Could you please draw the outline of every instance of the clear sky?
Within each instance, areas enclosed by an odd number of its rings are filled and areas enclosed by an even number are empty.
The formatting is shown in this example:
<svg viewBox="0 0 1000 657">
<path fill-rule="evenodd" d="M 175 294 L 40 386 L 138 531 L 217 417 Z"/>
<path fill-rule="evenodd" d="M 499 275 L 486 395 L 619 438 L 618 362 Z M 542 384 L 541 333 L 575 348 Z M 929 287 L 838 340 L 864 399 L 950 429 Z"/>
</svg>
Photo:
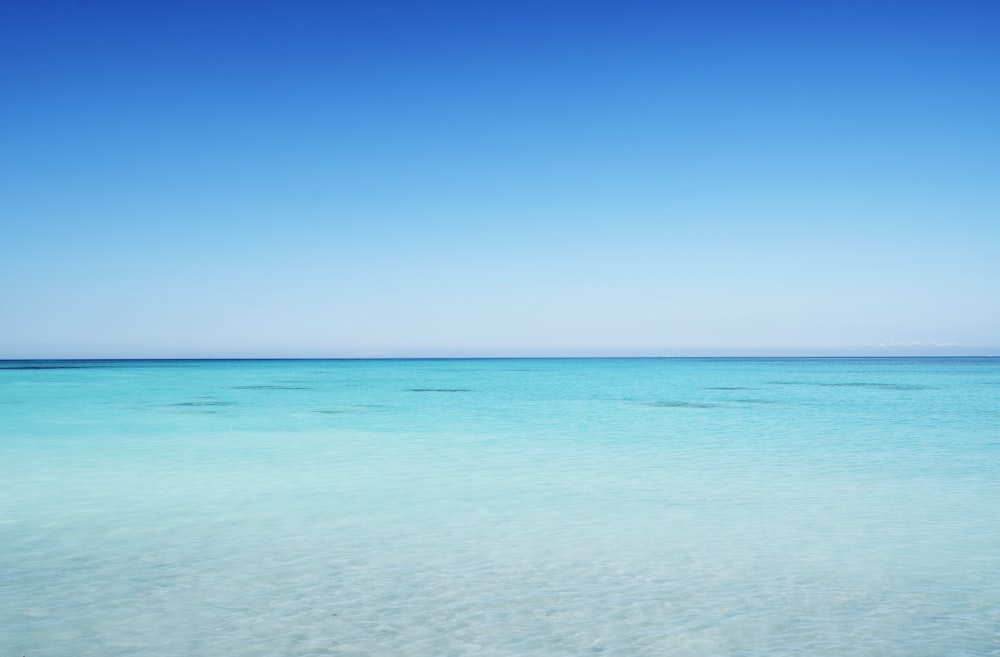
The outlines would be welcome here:
<svg viewBox="0 0 1000 657">
<path fill-rule="evenodd" d="M 0 0 L 0 357 L 615 355 L 1000 353 L 1000 2 L 673 2 L 503 1 L 64 2 Z"/>
</svg>

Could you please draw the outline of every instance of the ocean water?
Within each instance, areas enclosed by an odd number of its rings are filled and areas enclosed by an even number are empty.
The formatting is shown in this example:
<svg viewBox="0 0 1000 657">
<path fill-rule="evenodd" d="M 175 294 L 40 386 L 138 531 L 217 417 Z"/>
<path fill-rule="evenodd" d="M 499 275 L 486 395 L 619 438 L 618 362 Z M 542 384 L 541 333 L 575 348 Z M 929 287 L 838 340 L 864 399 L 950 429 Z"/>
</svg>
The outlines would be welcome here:
<svg viewBox="0 0 1000 657">
<path fill-rule="evenodd" d="M 1000 359 L 619 359 L 356 361 L 4 361 L 0 372 L 0 657 L 401 655 L 405 656 L 945 656 L 1000 655 Z"/>
</svg>

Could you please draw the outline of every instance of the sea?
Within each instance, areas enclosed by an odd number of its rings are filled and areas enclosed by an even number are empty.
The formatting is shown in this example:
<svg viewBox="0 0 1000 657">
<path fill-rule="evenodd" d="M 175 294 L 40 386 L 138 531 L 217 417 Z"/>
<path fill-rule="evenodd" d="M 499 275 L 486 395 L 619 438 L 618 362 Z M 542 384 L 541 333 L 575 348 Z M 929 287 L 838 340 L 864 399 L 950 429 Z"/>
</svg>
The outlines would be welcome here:
<svg viewBox="0 0 1000 657">
<path fill-rule="evenodd" d="M 972 657 L 1000 655 L 1000 358 L 789 358 L 775 359 L 601 358 L 597 359 L 0 361 L 0 657 L 397 656 L 401 657 L 686 656 Z"/>
</svg>

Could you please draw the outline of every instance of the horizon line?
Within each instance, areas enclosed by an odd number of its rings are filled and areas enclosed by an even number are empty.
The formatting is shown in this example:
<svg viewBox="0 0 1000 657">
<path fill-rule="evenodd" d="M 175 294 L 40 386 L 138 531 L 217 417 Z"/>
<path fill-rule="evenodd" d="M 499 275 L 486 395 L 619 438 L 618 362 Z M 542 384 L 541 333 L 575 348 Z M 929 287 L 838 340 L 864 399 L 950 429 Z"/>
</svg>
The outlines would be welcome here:
<svg viewBox="0 0 1000 657">
<path fill-rule="evenodd" d="M 751 360 L 800 360 L 804 359 L 847 360 L 868 359 L 872 360 L 905 359 L 993 359 L 1000 358 L 1000 354 L 928 355 L 903 354 L 895 355 L 883 354 L 877 355 L 865 354 L 817 355 L 802 354 L 794 355 L 626 355 L 546 356 L 517 355 L 505 356 L 328 356 L 304 357 L 258 356 L 236 357 L 231 356 L 175 357 L 55 357 L 0 358 L 0 363 L 33 362 L 191 362 L 211 361 L 228 362 L 253 361 L 261 362 L 268 361 L 457 361 L 480 360 L 711 360 Z"/>
</svg>

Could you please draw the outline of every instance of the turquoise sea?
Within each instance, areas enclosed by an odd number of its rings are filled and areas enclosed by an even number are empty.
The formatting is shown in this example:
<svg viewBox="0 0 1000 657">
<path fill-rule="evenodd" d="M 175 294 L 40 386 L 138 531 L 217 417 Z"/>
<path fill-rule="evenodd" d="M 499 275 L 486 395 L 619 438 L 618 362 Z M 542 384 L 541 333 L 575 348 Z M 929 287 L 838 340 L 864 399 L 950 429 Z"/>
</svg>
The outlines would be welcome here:
<svg viewBox="0 0 1000 657">
<path fill-rule="evenodd" d="M 576 359 L 340 361 L 0 361 L 0 657 L 392 656 L 959 656 L 1000 655 L 1000 358 L 870 359 Z"/>
</svg>

